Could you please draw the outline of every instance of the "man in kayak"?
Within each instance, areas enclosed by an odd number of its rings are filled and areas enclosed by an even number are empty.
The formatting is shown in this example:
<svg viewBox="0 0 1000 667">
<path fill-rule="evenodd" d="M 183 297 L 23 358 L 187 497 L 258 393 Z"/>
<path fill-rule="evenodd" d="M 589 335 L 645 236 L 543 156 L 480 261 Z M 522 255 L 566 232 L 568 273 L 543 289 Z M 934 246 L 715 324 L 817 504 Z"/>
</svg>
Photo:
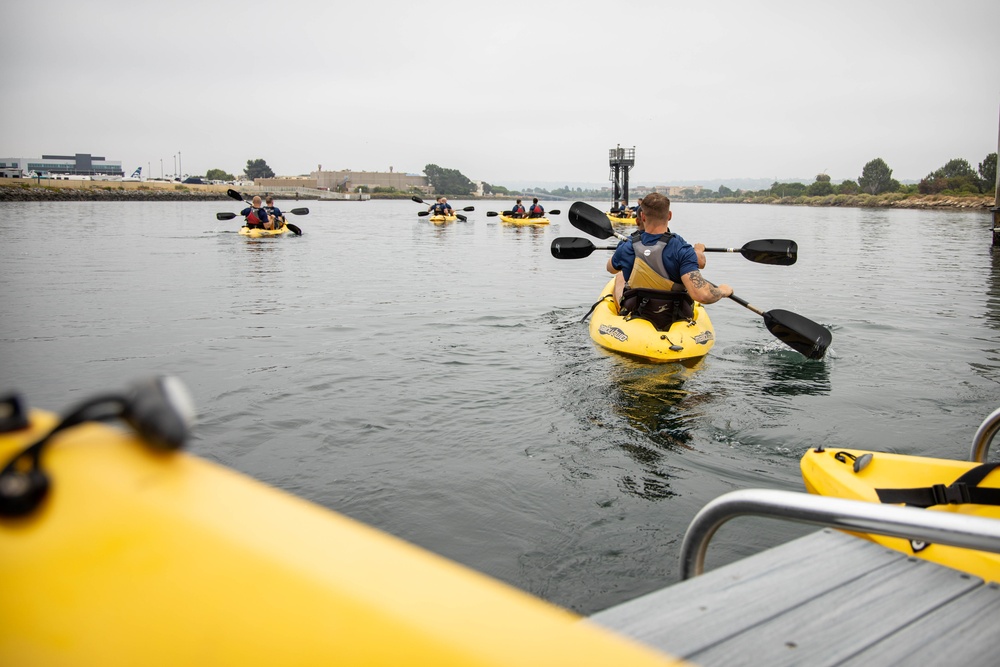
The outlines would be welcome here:
<svg viewBox="0 0 1000 667">
<path fill-rule="evenodd" d="M 533 202 L 532 206 L 528 210 L 528 218 L 539 218 L 544 216 L 544 209 L 538 202 L 538 198 L 533 198 Z"/>
<path fill-rule="evenodd" d="M 429 207 L 428 211 L 433 215 L 451 216 L 454 215 L 454 211 L 448 202 L 446 197 L 439 197 L 436 202 Z"/>
<path fill-rule="evenodd" d="M 655 302 L 655 292 L 685 292 L 690 298 L 703 304 L 709 304 L 732 295 L 733 289 L 725 283 L 715 287 L 701 275 L 700 269 L 705 267 L 704 245 L 691 246 L 681 237 L 669 231 L 668 225 L 672 215 L 669 198 L 661 194 L 654 193 L 644 197 L 639 217 L 643 230 L 619 244 L 607 265 L 608 272 L 616 275 L 614 295 L 616 304 L 628 306 L 629 297 L 637 290 L 643 290 L 648 298 L 651 291 Z"/>
<path fill-rule="evenodd" d="M 626 210 L 627 212 L 626 206 L 624 201 L 615 206 L 611 207 L 610 214 L 616 217 L 626 217 L 627 215 Z"/>
<path fill-rule="evenodd" d="M 274 196 L 268 195 L 265 200 L 265 204 L 264 209 L 272 219 L 274 226 L 280 226 L 283 221 L 283 215 L 279 208 L 274 205 Z"/>
<path fill-rule="evenodd" d="M 517 199 L 515 205 L 511 209 L 509 217 L 516 218 L 524 218 L 526 212 L 521 199 Z"/>
<path fill-rule="evenodd" d="M 254 228 L 273 229 L 273 219 L 268 214 L 266 210 L 261 207 L 261 196 L 254 196 L 250 207 L 244 209 L 239 213 L 246 218 L 246 226 L 250 228 Z"/>
</svg>

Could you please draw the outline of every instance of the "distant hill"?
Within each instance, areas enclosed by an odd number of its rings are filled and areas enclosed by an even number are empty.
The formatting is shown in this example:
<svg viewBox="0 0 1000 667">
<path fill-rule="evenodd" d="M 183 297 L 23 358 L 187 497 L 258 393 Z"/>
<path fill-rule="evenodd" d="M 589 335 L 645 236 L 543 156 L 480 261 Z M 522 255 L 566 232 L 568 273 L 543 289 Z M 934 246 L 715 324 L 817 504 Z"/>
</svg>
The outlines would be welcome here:
<svg viewBox="0 0 1000 667">
<path fill-rule="evenodd" d="M 714 178 L 713 179 L 670 181 L 651 181 L 639 180 L 630 182 L 630 188 L 640 186 L 700 186 L 712 190 L 718 190 L 719 186 L 724 185 L 733 190 L 759 190 L 769 188 L 775 180 L 774 178 L 732 178 L 728 179 Z M 553 190 L 567 186 L 571 188 L 580 188 L 586 190 L 597 190 L 611 186 L 610 181 L 599 182 L 543 181 L 516 181 L 497 184 L 510 189 L 519 190 L 531 188 L 541 188 L 547 190 Z M 816 180 L 815 176 L 807 178 L 780 178 L 780 182 L 798 182 L 809 184 Z"/>
</svg>

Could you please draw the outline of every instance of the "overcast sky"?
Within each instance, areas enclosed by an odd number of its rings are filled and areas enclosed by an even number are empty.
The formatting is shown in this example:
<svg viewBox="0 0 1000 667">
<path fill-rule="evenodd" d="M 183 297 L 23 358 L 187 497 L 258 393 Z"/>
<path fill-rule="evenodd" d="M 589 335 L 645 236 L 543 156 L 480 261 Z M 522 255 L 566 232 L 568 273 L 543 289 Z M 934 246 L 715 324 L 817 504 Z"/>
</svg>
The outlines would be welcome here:
<svg viewBox="0 0 1000 667">
<path fill-rule="evenodd" d="M 239 174 L 250 158 L 263 158 L 280 175 L 306 174 L 317 168 L 420 173 L 428 162 L 459 170 L 472 179 L 503 185 L 608 182 L 608 149 L 619 145 L 637 148 L 630 182 L 664 184 L 726 178 L 810 178 L 825 171 L 835 182 L 858 178 L 866 161 L 884 158 L 898 180 L 920 179 L 953 158 L 966 158 L 974 167 L 997 148 L 1000 112 L 1000 3 L 995 0 L 908 0 L 827 2 L 719 0 L 714 2 L 547 0 L 312 2 L 123 2 L 47 0 L 3 3 L 5 36 L 0 78 L 3 93 L 0 156 L 88 153 L 122 161 L 123 170 L 170 174 L 178 152 L 184 173 L 198 175 L 213 167 Z"/>
</svg>

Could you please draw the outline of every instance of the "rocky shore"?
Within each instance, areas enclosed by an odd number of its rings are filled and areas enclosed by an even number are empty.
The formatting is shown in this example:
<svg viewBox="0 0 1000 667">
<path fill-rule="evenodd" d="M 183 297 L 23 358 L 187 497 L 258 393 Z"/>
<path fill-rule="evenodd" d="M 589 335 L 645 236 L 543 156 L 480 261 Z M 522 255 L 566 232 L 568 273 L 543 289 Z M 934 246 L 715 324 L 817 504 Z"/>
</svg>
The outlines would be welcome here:
<svg viewBox="0 0 1000 667">
<path fill-rule="evenodd" d="M 39 186 L 23 184 L 12 186 L 0 186 L 0 202 L 27 201 L 194 201 L 229 200 L 225 192 L 207 191 L 198 191 L 180 186 L 175 189 L 149 188 L 127 189 L 113 186 L 80 188 Z"/>
</svg>

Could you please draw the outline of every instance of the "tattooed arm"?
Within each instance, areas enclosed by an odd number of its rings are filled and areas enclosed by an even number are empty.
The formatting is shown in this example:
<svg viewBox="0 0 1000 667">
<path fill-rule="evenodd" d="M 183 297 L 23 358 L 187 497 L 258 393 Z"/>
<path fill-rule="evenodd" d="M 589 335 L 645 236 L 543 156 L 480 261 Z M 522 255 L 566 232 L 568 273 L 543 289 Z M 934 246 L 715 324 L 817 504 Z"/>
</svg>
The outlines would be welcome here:
<svg viewBox="0 0 1000 667">
<path fill-rule="evenodd" d="M 727 298 L 733 294 L 732 288 L 725 284 L 714 286 L 704 278 L 698 270 L 694 270 L 682 276 L 682 281 L 689 294 L 694 300 L 704 304 L 709 304 L 714 303 L 723 298 Z"/>
</svg>

